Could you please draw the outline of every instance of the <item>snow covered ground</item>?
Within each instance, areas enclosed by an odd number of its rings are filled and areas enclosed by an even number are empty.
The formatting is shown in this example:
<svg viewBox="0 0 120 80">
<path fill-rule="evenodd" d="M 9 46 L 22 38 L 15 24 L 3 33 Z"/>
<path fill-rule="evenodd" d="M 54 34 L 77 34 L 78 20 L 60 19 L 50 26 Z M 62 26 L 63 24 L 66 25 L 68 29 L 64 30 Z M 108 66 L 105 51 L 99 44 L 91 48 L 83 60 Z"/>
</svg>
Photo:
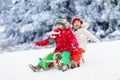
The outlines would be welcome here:
<svg viewBox="0 0 120 80">
<path fill-rule="evenodd" d="M 32 50 L 15 52 L 9 53 L 10 52 L 6 53 L 0 54 L 0 80 L 120 80 L 120 56 L 120 41 L 113 41 L 109 42 L 93 43 L 88 44 L 88 48 L 86 53 L 84 54 L 86 61 L 86 63 L 85 64 L 81 64 L 81 67 L 74 69 L 69 70 L 65 72 L 62 72 L 55 69 L 49 71 L 33 72 L 27 65 L 31 63 L 35 65 L 39 62 L 38 58 L 41 57 L 45 56 L 48 53 L 53 51 L 55 49 L 53 48 L 44 48 L 37 50 Z"/>
</svg>

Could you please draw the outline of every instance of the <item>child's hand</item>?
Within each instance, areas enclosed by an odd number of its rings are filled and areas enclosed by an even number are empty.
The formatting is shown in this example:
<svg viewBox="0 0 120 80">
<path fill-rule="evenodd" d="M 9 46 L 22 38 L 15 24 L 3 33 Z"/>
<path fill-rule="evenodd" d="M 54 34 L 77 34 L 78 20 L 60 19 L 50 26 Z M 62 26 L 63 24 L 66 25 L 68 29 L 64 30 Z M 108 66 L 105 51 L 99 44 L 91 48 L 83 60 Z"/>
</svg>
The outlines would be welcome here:
<svg viewBox="0 0 120 80">
<path fill-rule="evenodd" d="M 101 40 L 97 39 L 96 42 L 99 43 L 100 41 Z"/>
</svg>

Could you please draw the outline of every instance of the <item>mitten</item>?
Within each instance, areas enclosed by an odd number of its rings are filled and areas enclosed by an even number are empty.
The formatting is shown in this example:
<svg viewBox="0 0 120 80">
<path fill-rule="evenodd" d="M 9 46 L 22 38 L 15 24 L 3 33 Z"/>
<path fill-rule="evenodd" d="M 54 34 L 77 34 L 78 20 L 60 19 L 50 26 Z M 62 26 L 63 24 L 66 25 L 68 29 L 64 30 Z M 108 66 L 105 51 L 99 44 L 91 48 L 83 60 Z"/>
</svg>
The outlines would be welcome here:
<svg viewBox="0 0 120 80">
<path fill-rule="evenodd" d="M 73 42 L 73 48 L 77 48 L 79 46 L 77 41 L 75 39 Z"/>
<path fill-rule="evenodd" d="M 37 46 L 41 46 L 41 42 L 34 42 L 33 44 Z"/>
</svg>

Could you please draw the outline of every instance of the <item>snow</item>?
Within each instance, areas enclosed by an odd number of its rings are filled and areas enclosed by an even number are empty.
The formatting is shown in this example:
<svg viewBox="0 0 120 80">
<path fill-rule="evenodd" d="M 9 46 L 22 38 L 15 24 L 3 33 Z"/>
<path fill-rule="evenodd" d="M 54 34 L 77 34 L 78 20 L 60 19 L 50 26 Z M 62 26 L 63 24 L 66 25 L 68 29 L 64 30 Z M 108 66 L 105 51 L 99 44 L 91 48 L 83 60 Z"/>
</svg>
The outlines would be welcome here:
<svg viewBox="0 0 120 80">
<path fill-rule="evenodd" d="M 9 52 L 1 54 L 0 55 L 0 80 L 120 80 L 120 57 L 119 59 L 120 51 L 120 41 L 109 41 L 109 42 L 91 43 L 90 42 L 87 46 L 87 50 L 85 54 L 84 53 L 85 60 L 86 58 L 86 63 L 84 64 L 82 63 L 80 67 L 75 69 L 71 69 L 65 72 L 59 71 L 55 69 L 50 70 L 48 71 L 44 71 L 36 72 L 36 73 L 31 70 L 28 66 L 28 64 L 32 64 L 36 65 L 38 62 L 39 61 L 38 58 L 43 57 L 48 53 L 53 51 L 55 49 L 53 48 L 42 48 L 38 50 L 19 51 L 13 52 Z"/>
<path fill-rule="evenodd" d="M 22 34 L 23 33 L 29 31 L 33 29 L 32 24 L 26 24 L 28 25 L 24 25 L 21 29 Z"/>
<path fill-rule="evenodd" d="M 0 25 L 0 33 L 4 32 L 5 30 L 5 28 L 4 27 Z"/>
</svg>

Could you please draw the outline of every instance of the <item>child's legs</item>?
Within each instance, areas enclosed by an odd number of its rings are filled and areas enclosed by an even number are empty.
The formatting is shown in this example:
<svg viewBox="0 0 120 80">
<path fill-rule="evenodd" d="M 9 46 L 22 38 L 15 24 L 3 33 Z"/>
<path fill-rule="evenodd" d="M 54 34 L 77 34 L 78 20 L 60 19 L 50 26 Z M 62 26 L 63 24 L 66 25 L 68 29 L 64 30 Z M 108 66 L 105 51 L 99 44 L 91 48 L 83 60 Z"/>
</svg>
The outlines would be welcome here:
<svg viewBox="0 0 120 80">
<path fill-rule="evenodd" d="M 80 65 L 80 61 L 82 57 L 82 55 L 84 52 L 85 51 L 81 48 L 76 48 L 76 50 L 75 48 L 71 54 L 71 62 L 72 60 L 75 61 L 78 65 L 79 66 Z"/>
<path fill-rule="evenodd" d="M 70 63 L 70 53 L 68 52 L 63 52 L 62 55 L 62 62 L 65 64 L 69 67 Z"/>
<path fill-rule="evenodd" d="M 43 64 L 44 59 L 45 58 L 41 59 L 38 63 L 39 66 L 44 69 L 44 65 Z M 52 53 L 46 57 L 46 60 L 53 60 L 53 55 L 55 54 Z M 45 62 L 45 67 L 48 67 L 50 63 L 51 62 Z"/>
</svg>

